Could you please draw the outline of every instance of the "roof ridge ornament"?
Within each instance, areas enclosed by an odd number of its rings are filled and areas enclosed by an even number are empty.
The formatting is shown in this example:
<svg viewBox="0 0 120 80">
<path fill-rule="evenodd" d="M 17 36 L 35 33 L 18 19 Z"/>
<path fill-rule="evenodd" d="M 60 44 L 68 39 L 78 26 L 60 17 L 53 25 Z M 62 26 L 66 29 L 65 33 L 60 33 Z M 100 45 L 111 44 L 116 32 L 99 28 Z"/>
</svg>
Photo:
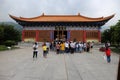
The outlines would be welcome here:
<svg viewBox="0 0 120 80">
<path fill-rule="evenodd" d="M 80 16 L 80 13 L 78 13 L 78 16 Z"/>
</svg>

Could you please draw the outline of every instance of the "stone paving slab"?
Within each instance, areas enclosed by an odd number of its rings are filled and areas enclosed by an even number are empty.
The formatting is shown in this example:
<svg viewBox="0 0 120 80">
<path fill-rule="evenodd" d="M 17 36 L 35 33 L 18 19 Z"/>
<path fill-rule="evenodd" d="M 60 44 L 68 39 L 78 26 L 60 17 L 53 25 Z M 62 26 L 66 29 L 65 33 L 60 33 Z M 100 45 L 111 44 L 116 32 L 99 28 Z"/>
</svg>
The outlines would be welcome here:
<svg viewBox="0 0 120 80">
<path fill-rule="evenodd" d="M 32 47 L 28 46 L 29 47 L 21 47 L 20 49 L 4 51 L 0 52 L 0 80 L 116 80 L 118 63 L 119 55 L 115 54 L 112 54 L 112 61 L 110 64 L 106 62 L 103 58 L 103 53 L 98 51 L 98 48 L 94 48 L 91 52 L 92 53 L 85 53 L 87 52 L 82 53 L 68 54 L 60 54 L 58 55 L 54 53 L 56 52 L 50 51 L 47 58 L 43 58 L 42 54 L 42 50 L 40 46 L 39 51 L 38 57 L 37 59 L 33 59 L 32 56 Z"/>
</svg>

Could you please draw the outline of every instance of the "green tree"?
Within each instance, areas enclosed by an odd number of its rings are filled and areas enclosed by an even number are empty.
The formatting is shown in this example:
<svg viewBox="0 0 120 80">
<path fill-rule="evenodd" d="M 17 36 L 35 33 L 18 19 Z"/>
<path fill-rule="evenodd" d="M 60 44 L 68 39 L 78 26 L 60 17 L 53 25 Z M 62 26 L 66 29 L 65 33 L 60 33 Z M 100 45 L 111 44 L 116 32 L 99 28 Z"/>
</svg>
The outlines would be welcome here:
<svg viewBox="0 0 120 80">
<path fill-rule="evenodd" d="M 0 44 L 4 43 L 3 42 L 4 32 L 4 30 L 1 24 L 0 26 Z"/>
<path fill-rule="evenodd" d="M 20 33 L 18 30 L 14 29 L 14 26 L 10 25 L 5 25 L 4 30 L 4 41 L 8 40 L 12 40 L 18 42 L 16 41 L 20 41 L 21 38 Z"/>
<path fill-rule="evenodd" d="M 118 23 L 112 26 L 110 26 L 110 29 L 105 30 L 102 34 L 102 42 L 107 42 L 108 40 L 111 44 L 111 42 L 114 44 L 118 43 L 116 44 L 120 45 L 120 36 L 119 38 L 120 34 L 120 21 L 119 19 Z"/>
<path fill-rule="evenodd" d="M 115 31 L 115 40 L 119 47 L 120 43 L 120 25 L 118 26 L 116 26 Z"/>
<path fill-rule="evenodd" d="M 102 42 L 109 42 L 107 41 L 111 42 L 111 38 L 110 29 L 106 29 L 102 34 Z"/>
<path fill-rule="evenodd" d="M 15 40 L 16 43 L 21 40 L 21 32 L 14 28 L 14 26 L 6 24 L 0 24 L 0 45 L 6 43 L 8 41 L 14 42 Z"/>
<path fill-rule="evenodd" d="M 110 27 L 111 33 L 111 40 L 112 44 L 115 44 L 116 42 L 115 37 L 116 39 L 116 31 L 115 33 L 116 29 L 115 25 Z"/>
</svg>

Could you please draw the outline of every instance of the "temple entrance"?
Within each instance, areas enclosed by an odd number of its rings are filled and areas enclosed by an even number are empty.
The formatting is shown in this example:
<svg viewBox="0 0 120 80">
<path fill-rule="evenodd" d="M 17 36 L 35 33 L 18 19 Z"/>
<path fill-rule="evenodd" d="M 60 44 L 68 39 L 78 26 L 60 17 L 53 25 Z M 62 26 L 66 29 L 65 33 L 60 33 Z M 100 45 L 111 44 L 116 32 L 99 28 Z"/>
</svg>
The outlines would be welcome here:
<svg viewBox="0 0 120 80">
<path fill-rule="evenodd" d="M 61 40 L 65 41 L 67 38 L 67 34 L 66 27 L 64 26 L 56 26 L 55 28 L 54 35 L 54 39 Z"/>
<path fill-rule="evenodd" d="M 67 31 L 54 31 L 54 39 L 62 40 L 66 40 L 67 38 Z"/>
</svg>

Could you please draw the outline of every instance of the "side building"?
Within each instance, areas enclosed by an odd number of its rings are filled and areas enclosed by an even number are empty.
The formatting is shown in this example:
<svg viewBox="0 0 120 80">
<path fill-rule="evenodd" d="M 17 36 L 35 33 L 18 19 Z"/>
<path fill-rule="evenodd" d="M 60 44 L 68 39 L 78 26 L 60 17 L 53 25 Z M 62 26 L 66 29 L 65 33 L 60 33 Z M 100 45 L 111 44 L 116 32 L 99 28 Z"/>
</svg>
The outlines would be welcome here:
<svg viewBox="0 0 120 80">
<path fill-rule="evenodd" d="M 44 12 L 43 14 L 37 17 L 30 18 L 18 17 L 12 15 L 8 15 L 13 19 L 19 24 L 23 26 L 22 37 L 22 41 L 33 41 L 42 42 L 45 41 L 43 40 L 52 41 L 56 39 L 62 39 L 70 41 L 76 39 L 77 41 L 88 42 L 88 41 L 101 42 L 101 31 L 100 33 L 101 26 L 102 26 L 112 18 L 115 16 L 113 15 L 105 17 L 93 18 L 83 16 L 78 13 L 78 15 L 44 15 Z"/>
</svg>

